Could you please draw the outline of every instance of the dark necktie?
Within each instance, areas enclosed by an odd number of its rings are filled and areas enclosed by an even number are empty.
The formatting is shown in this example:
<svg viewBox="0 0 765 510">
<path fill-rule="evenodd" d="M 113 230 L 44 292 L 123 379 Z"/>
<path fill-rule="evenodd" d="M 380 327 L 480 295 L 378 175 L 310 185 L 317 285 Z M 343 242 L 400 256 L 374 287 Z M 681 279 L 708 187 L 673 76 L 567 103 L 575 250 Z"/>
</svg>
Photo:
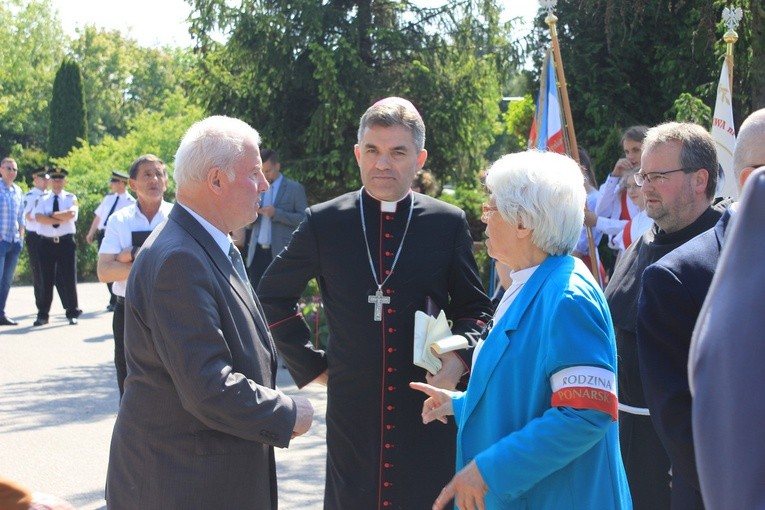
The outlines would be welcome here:
<svg viewBox="0 0 765 510">
<path fill-rule="evenodd" d="M 231 242 L 229 250 L 229 256 L 236 271 L 241 281 L 249 286 L 249 280 L 246 273 L 241 255 L 236 247 Z"/>
<path fill-rule="evenodd" d="M 59 211 L 59 196 L 54 194 L 53 206 L 52 211 L 54 213 Z M 53 228 L 59 228 L 60 224 L 61 223 L 57 223 L 52 225 Z"/>
</svg>

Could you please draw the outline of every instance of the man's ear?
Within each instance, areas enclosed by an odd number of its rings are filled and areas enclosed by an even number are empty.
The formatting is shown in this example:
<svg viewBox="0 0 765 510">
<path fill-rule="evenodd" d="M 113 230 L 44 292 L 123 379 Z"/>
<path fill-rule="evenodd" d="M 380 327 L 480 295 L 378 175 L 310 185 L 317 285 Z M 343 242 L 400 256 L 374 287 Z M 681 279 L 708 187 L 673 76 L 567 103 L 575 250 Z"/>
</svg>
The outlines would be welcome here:
<svg viewBox="0 0 765 510">
<path fill-rule="evenodd" d="M 418 155 L 417 156 L 417 165 L 418 169 L 422 169 L 423 168 L 425 164 L 427 159 L 428 153 L 426 149 L 422 149 Z"/>
<path fill-rule="evenodd" d="M 223 179 L 227 179 L 227 176 L 224 170 L 218 167 L 214 167 L 208 170 L 206 182 L 210 190 L 214 193 L 218 195 L 222 193 L 222 183 Z"/>
<path fill-rule="evenodd" d="M 696 186 L 700 188 L 703 194 L 705 193 L 710 174 L 706 168 L 700 168 L 696 173 L 695 178 L 695 182 Z"/>
<path fill-rule="evenodd" d="M 748 178 L 755 169 L 754 167 L 745 167 L 741 172 L 739 176 L 738 182 L 738 186 L 739 194 L 743 191 L 744 186 Z"/>
</svg>

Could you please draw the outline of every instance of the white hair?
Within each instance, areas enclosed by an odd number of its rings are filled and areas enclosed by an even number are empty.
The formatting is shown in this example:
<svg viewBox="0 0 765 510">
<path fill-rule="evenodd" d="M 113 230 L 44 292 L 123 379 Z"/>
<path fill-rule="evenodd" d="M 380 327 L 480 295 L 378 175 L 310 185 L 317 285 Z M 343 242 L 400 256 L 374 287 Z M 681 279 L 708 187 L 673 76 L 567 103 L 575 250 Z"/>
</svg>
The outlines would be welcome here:
<svg viewBox="0 0 765 510">
<path fill-rule="evenodd" d="M 531 240 L 534 245 L 550 255 L 560 255 L 570 253 L 574 248 L 579 238 L 583 224 L 586 195 L 583 176 L 577 163 L 569 157 L 554 153 L 531 150 L 504 156 L 494 163 L 487 172 L 486 181 L 487 188 L 495 199 L 497 208 L 503 219 L 514 225 L 519 225 L 532 230 Z"/>
<path fill-rule="evenodd" d="M 234 167 L 245 156 L 248 144 L 253 144 L 257 147 L 261 143 L 260 134 L 248 124 L 238 119 L 224 116 L 211 116 L 195 123 L 189 128 L 182 139 L 175 155 L 174 178 L 178 191 L 190 182 L 201 182 L 205 180 L 210 169 L 217 167 L 223 169 L 228 175 L 230 180 L 234 180 Z"/>
</svg>

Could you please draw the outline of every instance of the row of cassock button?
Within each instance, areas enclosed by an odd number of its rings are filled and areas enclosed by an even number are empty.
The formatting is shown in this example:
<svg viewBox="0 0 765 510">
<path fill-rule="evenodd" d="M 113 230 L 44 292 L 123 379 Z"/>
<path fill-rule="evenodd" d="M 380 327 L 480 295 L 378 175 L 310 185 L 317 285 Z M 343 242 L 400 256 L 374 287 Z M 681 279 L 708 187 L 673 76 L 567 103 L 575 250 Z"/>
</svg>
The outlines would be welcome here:
<svg viewBox="0 0 765 510">
<path fill-rule="evenodd" d="M 395 410 L 395 406 L 389 404 L 384 406 L 385 411 L 384 420 L 385 423 L 383 435 L 385 438 L 383 457 L 385 457 L 385 453 L 394 449 L 395 445 L 389 436 L 397 426 L 389 421 L 392 419 L 391 414 Z M 391 366 L 390 359 L 397 352 L 397 348 L 393 347 L 387 347 L 386 363 L 387 367 L 386 371 L 389 376 L 397 373 L 397 368 Z M 387 394 L 393 395 L 397 388 L 392 384 L 388 384 L 385 380 Z M 395 256 L 395 251 L 385 250 L 384 255 L 389 259 Z M 388 499 L 383 499 L 382 504 L 383 507 L 390 507 L 394 504 Z M 393 483 L 387 480 L 383 482 L 383 488 L 387 489 L 393 487 Z M 398 329 L 389 326 L 386 330 L 388 334 L 394 335 Z M 388 462 L 384 462 L 383 465 L 386 470 L 394 467 L 393 463 Z M 387 314 L 392 316 L 397 311 L 391 307 L 387 307 Z M 393 240 L 393 234 L 386 232 L 383 237 L 387 240 Z M 394 219 L 392 215 L 388 214 L 383 217 L 388 222 Z M 389 288 L 384 291 L 389 296 L 396 292 Z M 391 273 L 391 269 L 387 269 L 383 272 L 386 276 Z"/>
</svg>

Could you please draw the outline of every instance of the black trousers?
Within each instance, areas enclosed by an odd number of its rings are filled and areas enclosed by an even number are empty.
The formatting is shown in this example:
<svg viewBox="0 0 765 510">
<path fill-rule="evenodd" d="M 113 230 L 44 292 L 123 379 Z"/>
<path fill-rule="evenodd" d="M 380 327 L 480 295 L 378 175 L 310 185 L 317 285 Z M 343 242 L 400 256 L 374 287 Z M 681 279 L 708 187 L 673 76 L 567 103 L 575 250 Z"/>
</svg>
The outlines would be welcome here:
<svg viewBox="0 0 765 510">
<path fill-rule="evenodd" d="M 670 510 L 670 463 L 669 458 L 652 424 L 650 416 L 636 415 L 624 412 L 619 412 L 619 420 L 620 442 L 622 457 L 630 489 L 634 510 Z"/>
<path fill-rule="evenodd" d="M 38 311 L 41 309 L 43 289 L 43 284 L 40 263 L 39 253 L 41 238 L 36 232 L 26 231 L 25 240 L 28 256 L 30 271 L 32 275 L 35 303 Z"/>
<path fill-rule="evenodd" d="M 109 282 L 106 284 L 110 295 L 109 305 L 115 306 L 116 302 L 116 295 L 112 292 L 113 282 Z M 94 237 L 95 237 L 97 243 L 97 247 L 100 249 L 102 243 L 105 235 L 105 230 L 97 230 Z"/>
<path fill-rule="evenodd" d="M 42 281 L 42 293 L 40 303 L 38 307 L 38 318 L 48 319 L 53 297 L 53 289 L 55 285 L 66 313 L 66 318 L 76 318 L 82 313 L 78 307 L 76 271 L 76 244 L 73 234 L 58 237 L 58 243 L 54 238 L 40 237 L 39 256 Z"/>
<path fill-rule="evenodd" d="M 125 311 L 124 298 L 116 296 L 112 325 L 115 345 L 114 356 L 114 361 L 117 377 L 117 381 L 121 399 L 124 393 L 124 383 L 127 373 L 124 345 L 124 340 L 125 332 L 124 328 L 125 324 Z"/>
</svg>

